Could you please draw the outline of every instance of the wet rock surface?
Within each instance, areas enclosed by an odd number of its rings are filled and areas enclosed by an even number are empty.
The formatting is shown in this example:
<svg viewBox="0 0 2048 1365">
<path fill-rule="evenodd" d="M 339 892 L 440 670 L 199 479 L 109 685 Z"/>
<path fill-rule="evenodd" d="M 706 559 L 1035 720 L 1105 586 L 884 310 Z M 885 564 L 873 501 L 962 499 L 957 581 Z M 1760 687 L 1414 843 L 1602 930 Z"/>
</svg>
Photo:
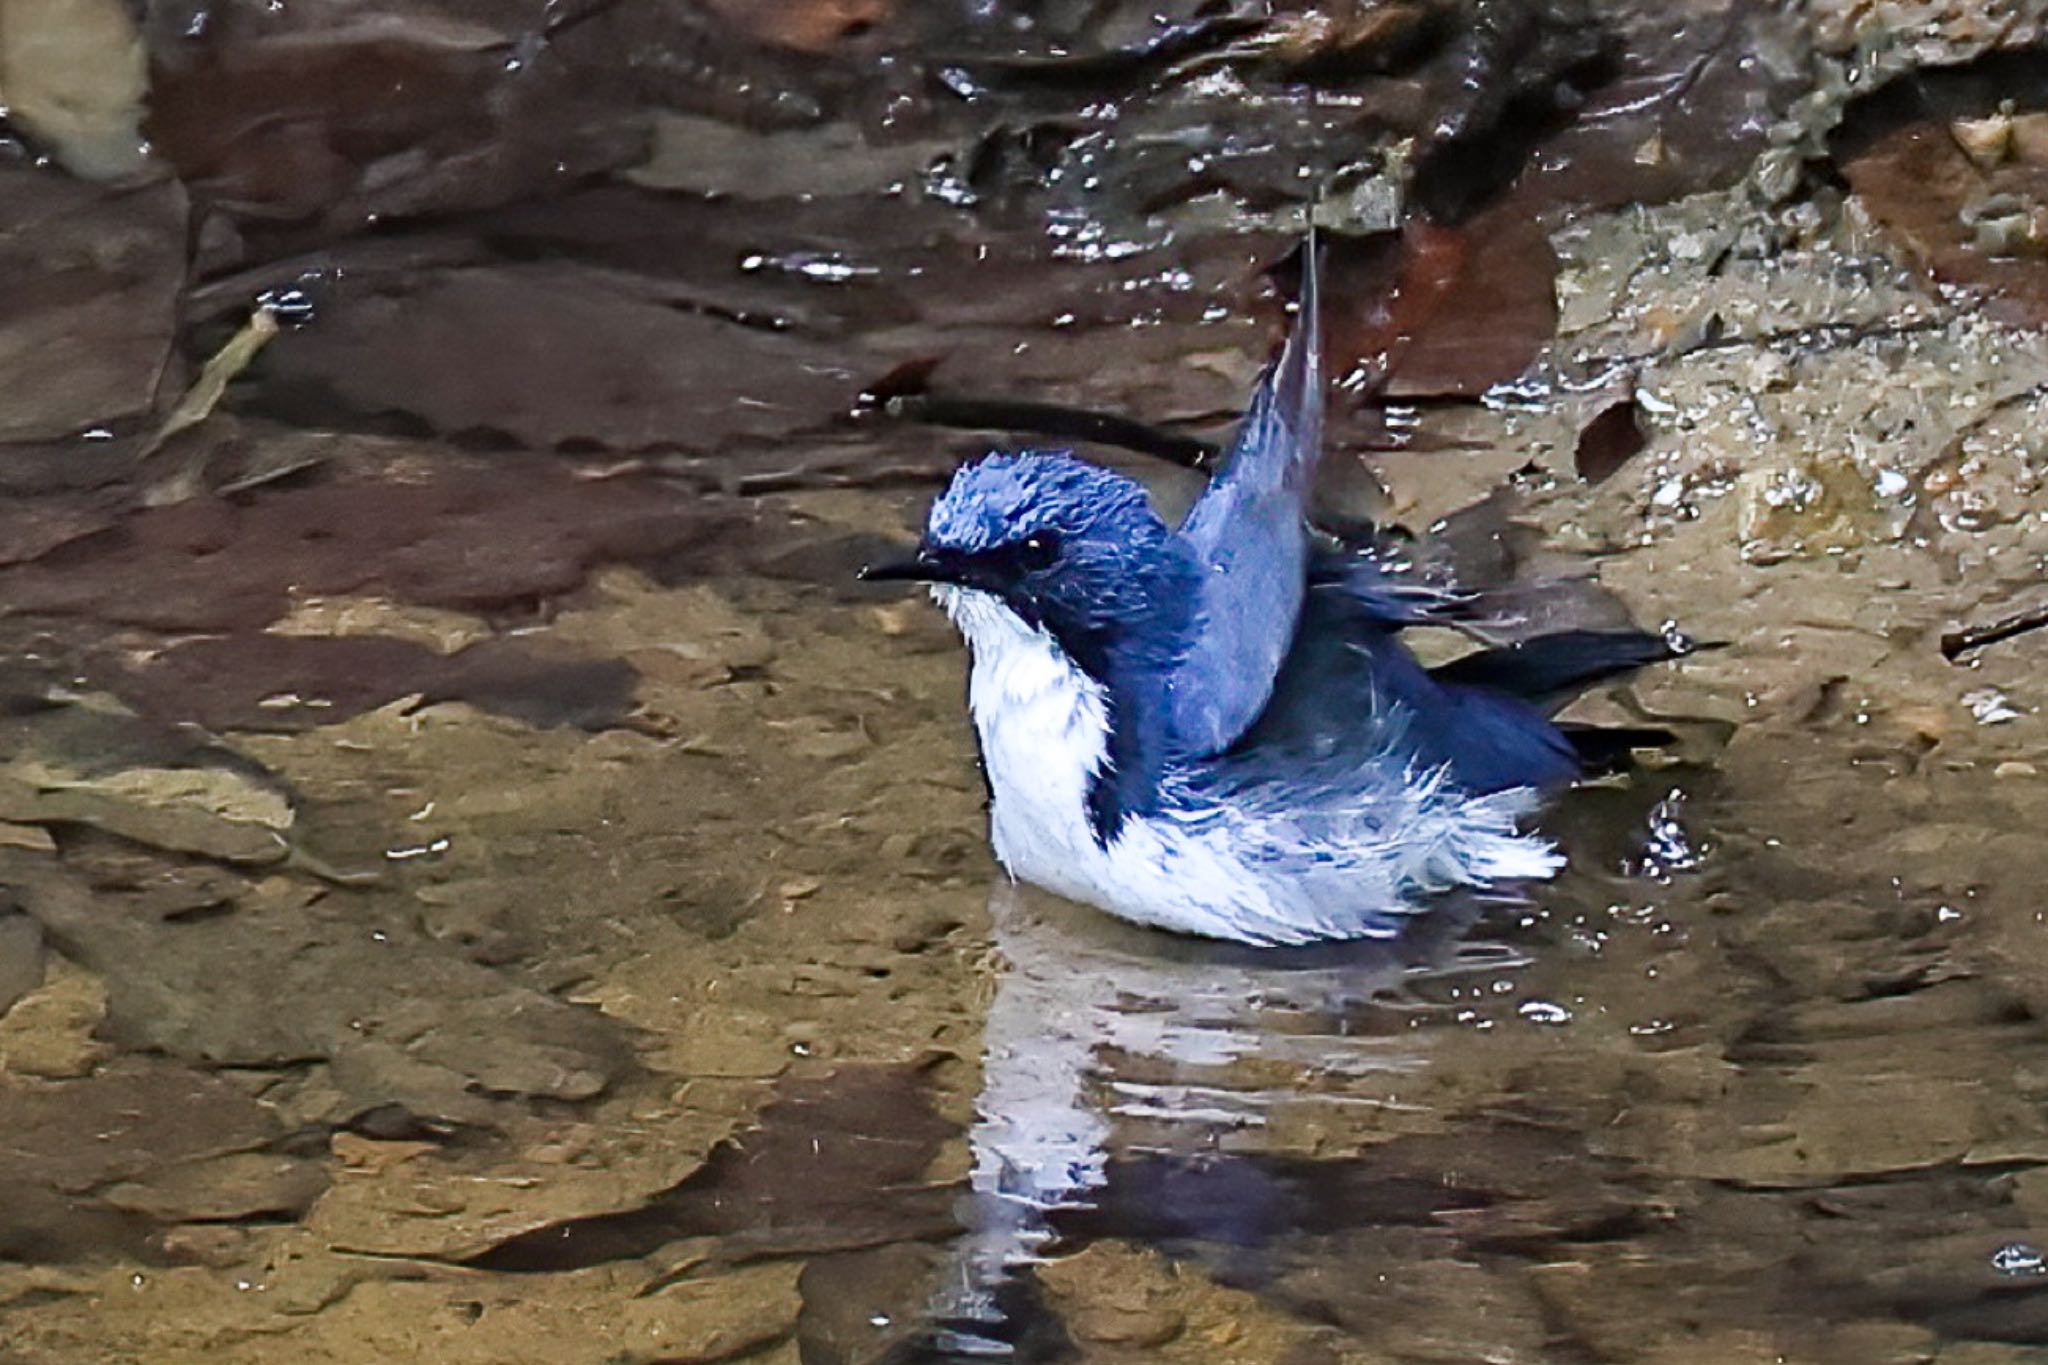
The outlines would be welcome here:
<svg viewBox="0 0 2048 1365">
<path fill-rule="evenodd" d="M 0 4 L 0 1342 L 8 1361 L 899 1361 L 1007 1354 L 1018 1361 L 2027 1361 L 2048 1347 L 2048 975 L 2044 975 L 2043 468 L 2042 17 L 2025 6 L 1564 2 L 918 8 L 872 0 L 686 5 L 162 5 Z M 1574 863 L 1556 884 L 1441 910 L 1398 944 L 1271 955 L 1161 939 L 1002 885 L 987 857 L 954 641 L 929 607 L 852 581 L 911 528 L 954 460 L 998 442 L 1079 440 L 1182 505 L 1200 476 L 1139 454 L 1213 451 L 1278 332 L 1293 246 L 1312 212 L 1328 240 L 1334 443 L 1318 511 L 1550 623 L 1672 620 L 1718 646 L 1585 702 L 1581 718 L 1670 729 L 1674 745 L 1572 795 L 1547 819 Z"/>
<path fill-rule="evenodd" d="M 0 441 L 70 437 L 149 412 L 172 356 L 177 304 L 187 267 L 179 242 L 186 230 L 186 194 L 176 183 L 162 182 L 111 192 L 17 163 L 0 168 L 0 285 L 10 298 L 10 321 L 0 354 L 14 391 L 0 424 Z"/>
</svg>

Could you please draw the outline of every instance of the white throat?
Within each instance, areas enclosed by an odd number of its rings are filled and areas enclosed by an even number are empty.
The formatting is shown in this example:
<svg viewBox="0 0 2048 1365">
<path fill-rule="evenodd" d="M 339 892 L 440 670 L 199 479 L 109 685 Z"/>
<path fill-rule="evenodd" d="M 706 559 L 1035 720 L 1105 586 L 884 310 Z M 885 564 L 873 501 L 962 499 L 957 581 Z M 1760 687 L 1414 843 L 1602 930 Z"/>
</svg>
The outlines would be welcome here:
<svg viewBox="0 0 2048 1365">
<path fill-rule="evenodd" d="M 1048 633 L 1029 625 L 992 595 L 973 589 L 939 585 L 932 593 L 961 631 L 972 653 L 968 698 L 992 792 L 991 839 L 997 857 L 1011 873 L 1081 899 L 1100 899 L 1088 872 L 1103 856 L 1087 817 L 1087 797 L 1093 776 L 1105 765 L 1108 747 L 1108 709 L 1104 688 L 1080 669 Z"/>
</svg>

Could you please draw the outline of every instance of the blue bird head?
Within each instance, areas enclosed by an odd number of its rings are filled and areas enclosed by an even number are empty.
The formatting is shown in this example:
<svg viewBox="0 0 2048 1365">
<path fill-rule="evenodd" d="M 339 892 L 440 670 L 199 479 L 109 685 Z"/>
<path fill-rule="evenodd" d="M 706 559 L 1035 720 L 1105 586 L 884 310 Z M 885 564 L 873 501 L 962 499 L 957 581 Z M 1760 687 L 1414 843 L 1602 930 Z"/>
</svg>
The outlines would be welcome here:
<svg viewBox="0 0 2048 1365">
<path fill-rule="evenodd" d="M 1029 625 L 1047 630 L 1090 672 L 1105 648 L 1145 646 L 1145 653 L 1176 655 L 1185 648 L 1195 600 L 1195 565 L 1134 480 L 1060 452 L 996 453 L 961 467 L 932 509 L 915 558 L 866 571 L 869 579 L 914 579 L 977 590 L 994 596 Z"/>
</svg>

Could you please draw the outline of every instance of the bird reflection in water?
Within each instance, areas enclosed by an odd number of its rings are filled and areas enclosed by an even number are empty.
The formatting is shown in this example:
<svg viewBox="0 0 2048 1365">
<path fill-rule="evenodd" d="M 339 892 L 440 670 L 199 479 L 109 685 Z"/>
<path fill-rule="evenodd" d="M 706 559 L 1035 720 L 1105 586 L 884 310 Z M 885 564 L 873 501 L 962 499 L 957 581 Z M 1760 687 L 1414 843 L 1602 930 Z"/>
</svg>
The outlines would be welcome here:
<svg viewBox="0 0 2048 1365">
<path fill-rule="evenodd" d="M 1288 1150 L 1290 1136 L 1316 1130 L 1315 1111 L 1386 1105 L 1386 1081 L 1426 1066 L 1433 1032 L 1408 1026 L 1425 1007 L 1408 993 L 1420 977 L 1514 970 L 1526 961 L 1507 948 L 1464 938 L 1495 897 L 1451 899 L 1401 938 L 1291 950 L 1257 949 L 1166 935 L 1120 923 L 1021 885 L 1002 882 L 991 897 L 994 943 L 1002 961 L 985 1027 L 984 1073 L 971 1140 L 973 1173 L 960 1210 L 965 1227 L 932 1303 L 933 1331 L 916 1354 L 923 1359 L 1033 1358 L 1028 1342 L 1045 1315 L 1035 1309 L 1030 1267 L 1058 1249 L 1104 1236 L 1255 1250 L 1317 1219 L 1309 1153 Z"/>
</svg>

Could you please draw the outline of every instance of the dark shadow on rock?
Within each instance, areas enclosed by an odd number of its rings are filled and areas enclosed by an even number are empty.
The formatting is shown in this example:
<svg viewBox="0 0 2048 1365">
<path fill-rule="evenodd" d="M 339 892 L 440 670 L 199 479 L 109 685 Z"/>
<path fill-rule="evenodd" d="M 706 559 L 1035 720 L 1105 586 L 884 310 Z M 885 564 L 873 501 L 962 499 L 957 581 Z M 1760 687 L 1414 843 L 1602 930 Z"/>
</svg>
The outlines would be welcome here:
<svg viewBox="0 0 2048 1365">
<path fill-rule="evenodd" d="M 4 902 L 0 902 L 0 1018 L 4 1016 L 21 998 L 42 984 L 46 967 L 46 949 L 40 924 L 32 918 L 15 910 Z"/>
<path fill-rule="evenodd" d="M 958 1134 L 958 1127 L 932 1112 L 928 1079 L 915 1067 L 848 1066 L 818 1077 L 782 1080 L 754 1128 L 717 1146 L 704 1165 L 679 1184 L 631 1210 L 571 1220 L 520 1233 L 462 1262 L 475 1269 L 515 1272 L 561 1271 L 645 1256 L 668 1242 L 693 1235 L 725 1238 L 724 1254 L 737 1259 L 847 1250 L 898 1242 L 938 1240 L 958 1230 L 951 1211 L 954 1187 L 929 1183 L 929 1169 L 943 1144 Z"/>
<path fill-rule="evenodd" d="M 419 694 L 424 704 L 458 700 L 541 727 L 567 726 L 595 730 L 623 725 L 635 706 L 636 671 L 625 660 L 567 657 L 511 639 L 487 640 L 445 656 L 412 641 L 377 636 L 301 637 L 245 632 L 174 645 L 130 672 L 117 688 L 152 712 L 223 730 L 296 731 L 346 720 L 409 695 Z"/>
<path fill-rule="evenodd" d="M 1581 430 L 1574 452 L 1574 470 L 1585 482 L 1597 484 L 1606 480 L 1646 447 L 1647 441 L 1638 407 L 1631 397 L 1610 404 L 1594 416 Z"/>
<path fill-rule="evenodd" d="M 296 1193 L 281 1203 L 268 1191 L 254 1200 L 283 1214 L 303 1208 L 327 1181 L 319 1165 L 256 1154 L 282 1134 L 273 1114 L 228 1081 L 155 1058 L 127 1058 L 83 1079 L 39 1083 L 0 1080 L 0 1151 L 7 1171 L 0 1179 L 0 1257 L 32 1261 L 66 1261 L 123 1251 L 146 1255 L 146 1234 L 161 1223 L 213 1209 L 233 1218 L 250 1207 L 214 1177 L 240 1166 L 245 1195 L 256 1188 L 245 1177 L 252 1168 L 290 1171 Z M 155 1200 L 140 1193 L 154 1182 L 167 1182 Z M 110 1189 L 136 1192 L 134 1201 L 108 1197 Z"/>
</svg>

